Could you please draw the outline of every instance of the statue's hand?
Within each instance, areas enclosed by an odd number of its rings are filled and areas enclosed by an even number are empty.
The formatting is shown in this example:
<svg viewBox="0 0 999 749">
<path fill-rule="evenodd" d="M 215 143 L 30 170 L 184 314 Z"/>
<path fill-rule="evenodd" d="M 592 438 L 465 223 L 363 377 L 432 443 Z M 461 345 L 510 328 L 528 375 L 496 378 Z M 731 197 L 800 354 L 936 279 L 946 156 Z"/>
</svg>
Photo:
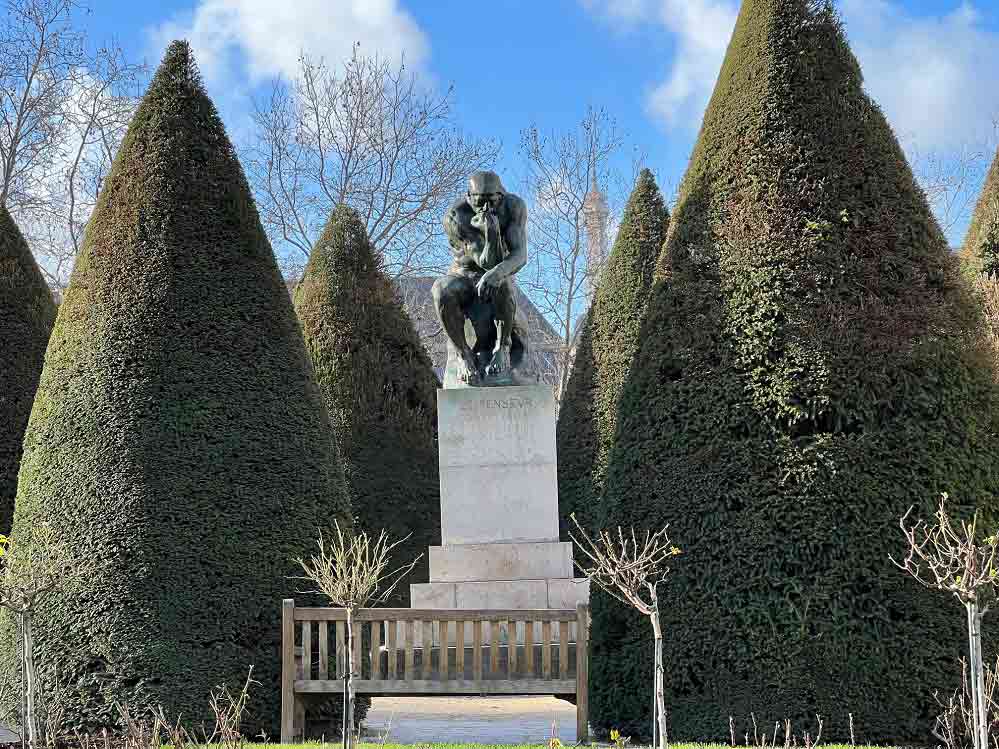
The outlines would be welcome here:
<svg viewBox="0 0 999 749">
<path fill-rule="evenodd" d="M 483 299 L 488 299 L 491 295 L 493 290 L 501 284 L 502 280 L 495 271 L 495 269 L 490 269 L 484 273 L 477 283 L 476 288 L 479 297 Z"/>
</svg>

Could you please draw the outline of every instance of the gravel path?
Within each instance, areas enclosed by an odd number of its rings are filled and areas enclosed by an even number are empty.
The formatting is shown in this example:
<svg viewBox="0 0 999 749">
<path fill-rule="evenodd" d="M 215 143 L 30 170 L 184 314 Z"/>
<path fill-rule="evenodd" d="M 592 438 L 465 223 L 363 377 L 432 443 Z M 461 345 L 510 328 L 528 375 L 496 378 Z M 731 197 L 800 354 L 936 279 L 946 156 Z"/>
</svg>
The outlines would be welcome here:
<svg viewBox="0 0 999 749">
<path fill-rule="evenodd" d="M 365 723 L 367 738 L 376 739 L 388 732 L 387 741 L 407 744 L 432 742 L 510 744 L 526 743 L 546 744 L 551 734 L 553 720 L 557 720 L 557 733 L 562 742 L 571 743 L 576 739 L 575 723 L 576 714 L 574 705 L 552 697 L 375 697 Z"/>
</svg>

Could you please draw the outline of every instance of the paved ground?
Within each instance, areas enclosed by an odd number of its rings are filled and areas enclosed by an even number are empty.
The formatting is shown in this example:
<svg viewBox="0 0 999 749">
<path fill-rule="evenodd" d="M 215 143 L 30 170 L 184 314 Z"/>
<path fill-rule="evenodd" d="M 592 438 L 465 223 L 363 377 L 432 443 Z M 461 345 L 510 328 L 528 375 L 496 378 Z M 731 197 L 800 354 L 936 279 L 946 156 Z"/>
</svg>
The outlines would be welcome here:
<svg viewBox="0 0 999 749">
<path fill-rule="evenodd" d="M 378 740 L 387 733 L 387 742 L 412 744 L 433 742 L 511 744 L 546 744 L 551 734 L 553 720 L 557 721 L 557 734 L 564 743 L 575 742 L 575 707 L 567 702 L 547 697 L 379 697 L 374 699 L 365 724 L 365 739 Z M 0 744 L 17 742 L 20 738 L 5 728 L 0 727 Z"/>
<path fill-rule="evenodd" d="M 553 720 L 557 721 L 557 734 L 563 742 L 572 743 L 576 738 L 575 724 L 576 714 L 574 705 L 551 697 L 374 697 L 365 725 L 368 737 L 377 738 L 388 732 L 387 741 L 403 743 L 449 742 L 468 742 L 503 744 L 529 743 L 546 744 L 551 734 Z"/>
</svg>

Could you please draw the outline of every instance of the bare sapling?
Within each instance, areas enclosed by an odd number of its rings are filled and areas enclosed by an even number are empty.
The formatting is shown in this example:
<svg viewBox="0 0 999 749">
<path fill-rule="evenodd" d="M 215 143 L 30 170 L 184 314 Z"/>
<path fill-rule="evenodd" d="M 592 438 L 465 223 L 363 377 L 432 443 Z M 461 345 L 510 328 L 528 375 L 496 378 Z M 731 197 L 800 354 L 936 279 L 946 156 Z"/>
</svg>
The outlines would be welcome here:
<svg viewBox="0 0 999 749">
<path fill-rule="evenodd" d="M 968 522 L 952 520 L 946 509 L 947 494 L 943 494 L 936 515 L 937 523 L 932 525 L 921 519 L 910 527 L 906 525 L 913 508 L 909 509 L 899 522 L 908 545 L 908 552 L 902 561 L 892 560 L 898 567 L 907 572 L 921 584 L 929 588 L 953 593 L 966 608 L 969 640 L 969 662 L 975 749 L 989 749 L 988 719 L 981 634 L 981 622 L 995 598 L 997 578 L 996 560 L 999 537 L 995 534 L 980 539 L 978 511 Z"/>
<path fill-rule="evenodd" d="M 962 684 L 945 700 L 936 692 L 934 696 L 941 710 L 940 714 L 936 716 L 932 733 L 941 742 L 942 749 L 965 749 L 969 746 L 968 739 L 974 739 L 975 729 L 973 710 L 974 701 L 969 683 L 967 661 L 961 658 Z M 993 667 L 986 666 L 984 678 L 985 690 L 984 699 L 987 721 L 987 731 L 992 749 L 999 749 L 999 739 L 991 729 L 997 714 L 996 689 L 999 684 L 999 658 Z"/>
<path fill-rule="evenodd" d="M 619 526 L 615 532 L 602 530 L 594 540 L 571 514 L 577 530 L 569 535 L 588 561 L 577 564 L 583 575 L 617 600 L 633 608 L 650 619 L 654 641 L 654 708 L 653 747 L 665 748 L 667 735 L 665 701 L 662 624 L 660 614 L 659 588 L 666 580 L 671 569 L 666 562 L 682 552 L 671 541 L 668 535 L 668 525 L 653 533 L 648 531 L 640 538 L 633 528 L 626 532 Z"/>
<path fill-rule="evenodd" d="M 55 590 L 67 590 L 71 584 L 85 574 L 83 566 L 74 561 L 65 544 L 57 540 L 50 526 L 44 522 L 31 527 L 31 533 L 16 539 L 0 535 L 0 605 L 13 613 L 19 624 L 21 644 L 24 702 L 23 728 L 27 733 L 29 745 L 33 747 L 40 746 L 43 739 L 39 721 L 40 685 L 35 662 L 32 623 L 32 616 L 40 600 Z"/>
<path fill-rule="evenodd" d="M 215 726 L 211 736 L 204 732 L 202 744 L 209 747 L 217 746 L 221 749 L 242 749 L 245 745 L 245 738 L 242 731 L 242 722 L 249 698 L 250 686 L 260 683 L 252 678 L 253 666 L 250 667 L 242 688 L 234 695 L 226 684 L 219 685 L 210 694 L 209 704 L 215 719 Z"/>
<path fill-rule="evenodd" d="M 411 561 L 391 570 L 393 551 L 410 536 L 392 542 L 384 530 L 374 539 L 362 530 L 348 536 L 335 522 L 335 536 L 328 543 L 321 533 L 318 542 L 318 552 L 307 561 L 300 558 L 295 560 L 304 570 L 306 579 L 314 582 L 318 589 L 302 592 L 323 594 L 334 606 L 343 608 L 346 613 L 346 659 L 342 740 L 344 749 L 351 748 L 355 697 L 353 681 L 357 664 L 353 663 L 355 617 L 359 609 L 384 604 L 403 578 L 414 568 L 422 554 Z"/>
</svg>

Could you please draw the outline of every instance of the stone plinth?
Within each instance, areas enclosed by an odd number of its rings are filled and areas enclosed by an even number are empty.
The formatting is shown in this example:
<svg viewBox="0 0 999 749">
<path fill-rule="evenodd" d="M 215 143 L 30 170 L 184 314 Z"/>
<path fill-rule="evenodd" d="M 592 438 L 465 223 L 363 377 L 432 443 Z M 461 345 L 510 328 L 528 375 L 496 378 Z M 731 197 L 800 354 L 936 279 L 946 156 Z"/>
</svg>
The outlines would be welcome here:
<svg viewBox="0 0 999 749">
<path fill-rule="evenodd" d="M 543 386 L 438 390 L 438 411 L 443 545 L 558 541 L 557 483 L 555 441 L 555 404 L 549 389 Z"/>
<path fill-rule="evenodd" d="M 572 608 L 589 598 L 587 582 L 573 579 L 572 544 L 559 542 L 554 399 L 548 386 L 521 386 L 438 390 L 438 430 L 439 434 L 442 523 L 442 546 L 429 549 L 430 582 L 410 587 L 413 608 L 520 609 L 549 608 Z"/>
</svg>

